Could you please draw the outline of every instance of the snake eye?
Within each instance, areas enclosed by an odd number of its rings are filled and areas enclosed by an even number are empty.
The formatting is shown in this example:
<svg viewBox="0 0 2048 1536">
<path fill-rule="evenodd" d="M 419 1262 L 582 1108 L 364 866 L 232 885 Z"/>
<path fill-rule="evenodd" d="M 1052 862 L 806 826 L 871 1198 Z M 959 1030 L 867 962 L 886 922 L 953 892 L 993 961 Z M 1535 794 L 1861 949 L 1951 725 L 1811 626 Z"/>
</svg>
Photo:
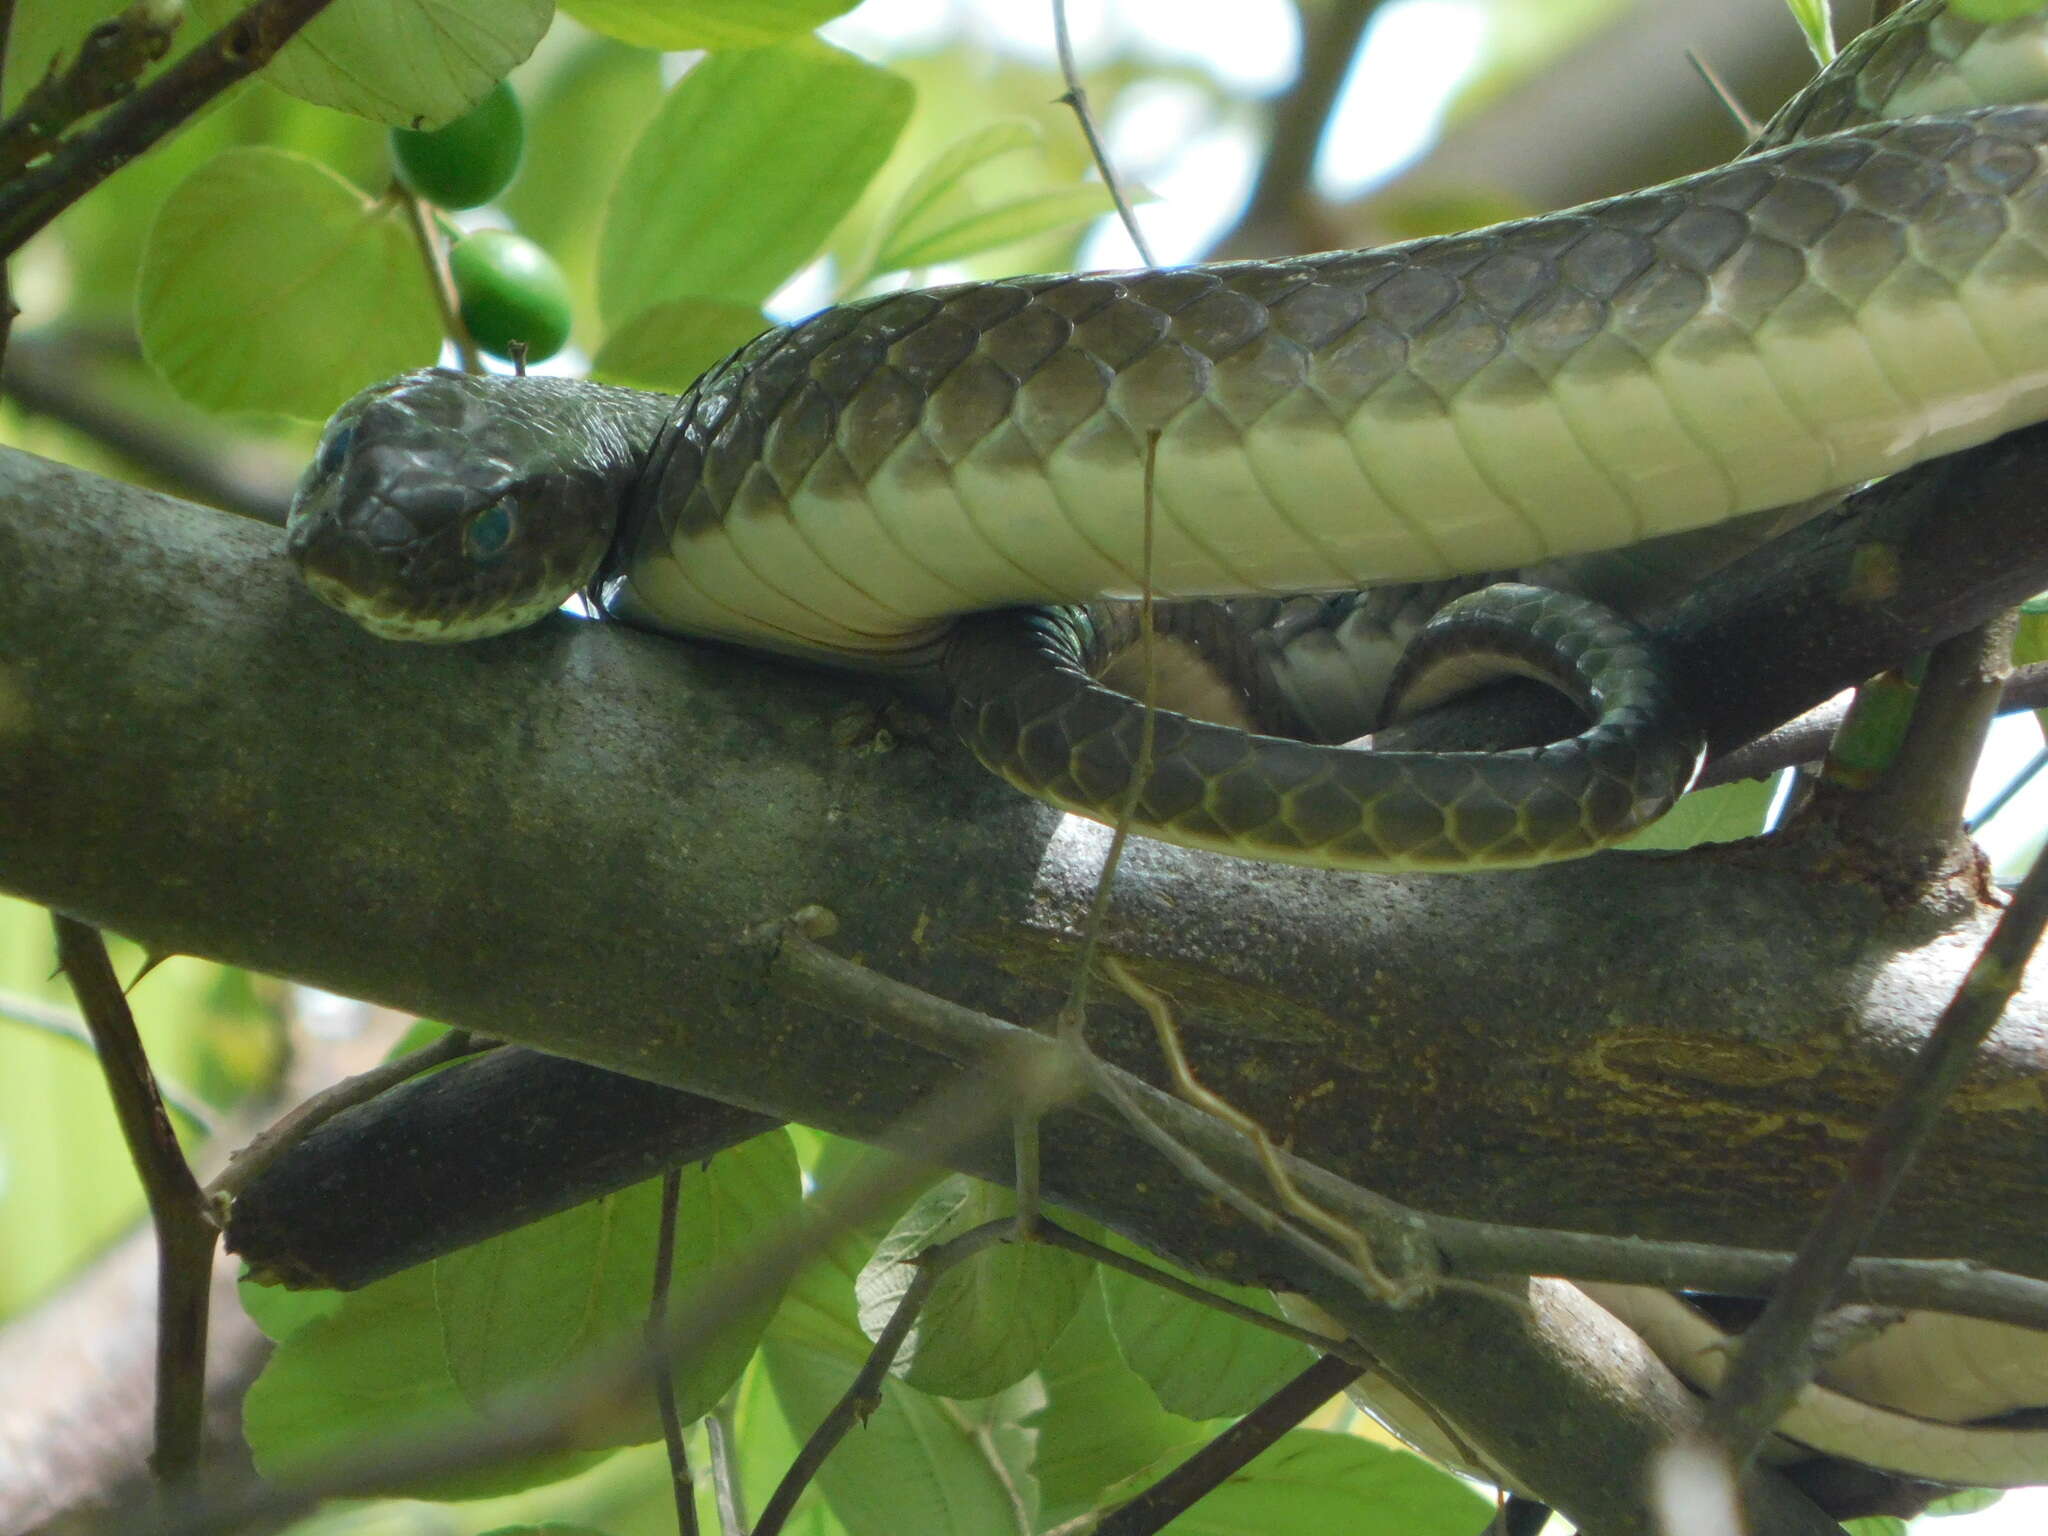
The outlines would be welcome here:
<svg viewBox="0 0 2048 1536">
<path fill-rule="evenodd" d="M 513 529 L 513 516 L 510 508 L 500 501 L 485 508 L 470 521 L 464 535 L 464 551 L 473 559 L 490 560 L 502 553 L 510 542 Z"/>
<path fill-rule="evenodd" d="M 320 446 L 314 465 L 314 480 L 323 480 L 330 477 L 339 470 L 352 444 L 356 428 L 352 422 L 329 434 Z"/>
</svg>

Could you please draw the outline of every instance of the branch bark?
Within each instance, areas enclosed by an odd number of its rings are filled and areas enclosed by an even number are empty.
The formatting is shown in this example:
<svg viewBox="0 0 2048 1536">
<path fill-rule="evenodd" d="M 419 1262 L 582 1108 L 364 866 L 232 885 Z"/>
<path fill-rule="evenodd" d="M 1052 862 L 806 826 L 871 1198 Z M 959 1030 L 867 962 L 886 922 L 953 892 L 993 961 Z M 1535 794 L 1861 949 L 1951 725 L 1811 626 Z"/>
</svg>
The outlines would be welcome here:
<svg viewBox="0 0 2048 1536">
<path fill-rule="evenodd" d="M 955 1068 L 867 1028 L 792 1004 L 769 986 L 752 929 L 813 902 L 840 913 L 842 947 L 883 972 L 1025 1023 L 1056 1008 L 1105 834 L 1023 801 L 979 772 L 946 737 L 864 685 L 570 620 L 474 647 L 404 649 L 369 640 L 295 588 L 268 530 L 11 453 L 0 460 L 0 886 L 147 942 L 300 978 L 756 1110 L 874 1139 Z M 1257 866 L 1141 843 L 1130 850 L 1107 941 L 1146 981 L 1174 996 L 1202 1078 L 1304 1156 L 1406 1203 L 1469 1217 L 1790 1247 L 1988 927 L 1990 914 L 1967 883 L 1896 908 L 1858 882 L 1816 875 L 1799 849 L 1741 847 L 1677 858 L 1618 856 L 1537 872 L 1453 880 L 1389 879 Z M 1339 1310 L 1392 1369 L 1430 1389 L 1471 1434 L 1516 1456 L 1518 1475 L 1590 1530 L 1637 1528 L 1633 1458 L 1692 1410 L 1682 1390 L 1648 1366 L 1637 1389 L 1560 1388 L 1564 1365 L 1598 1354 L 1550 1321 L 1457 1294 L 1408 1312 Z M 2018 999 L 1880 1238 L 1881 1249 L 2048 1273 L 2048 1126 L 2035 1071 L 2048 1014 L 2037 986 Z M 1047 1193 L 1212 1270 L 1338 1297 L 1252 1233 L 1229 1227 L 1103 1126 L 1060 1114 L 1044 1130 Z M 1093 1026 L 1104 1051 L 1140 1073 L 1153 1067 L 1148 1027 L 1133 1011 L 1105 1003 Z M 2001 552 L 1996 582 L 2048 582 L 1993 512 L 1971 515 L 1971 537 Z M 1570 1452 L 1533 1443 L 1563 1405 L 1591 1415 Z M 1823 1529 L 1764 1482 L 1765 1529 Z M 1908 588 L 1828 622 L 1915 614 Z M 1526 1382 L 1500 1364 L 1503 1329 L 1533 1365 Z M 1757 663 L 1795 653 L 1784 612 Z M 1752 709 L 1738 666 L 1709 696 Z M 1974 622 L 1969 602 L 1923 593 L 1927 610 Z M 2027 452 L 2011 446 L 1988 457 L 2016 476 Z M 1941 533 L 1913 524 L 1915 552 Z"/>
</svg>

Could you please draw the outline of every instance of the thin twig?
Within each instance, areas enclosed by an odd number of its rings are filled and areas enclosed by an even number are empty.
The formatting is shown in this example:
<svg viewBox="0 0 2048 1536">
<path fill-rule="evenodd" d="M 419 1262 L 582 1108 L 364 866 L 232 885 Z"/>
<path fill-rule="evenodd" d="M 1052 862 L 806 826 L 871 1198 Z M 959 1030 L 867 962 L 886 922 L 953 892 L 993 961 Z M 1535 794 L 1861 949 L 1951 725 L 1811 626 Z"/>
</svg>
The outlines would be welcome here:
<svg viewBox="0 0 2048 1536">
<path fill-rule="evenodd" d="M 1068 1251 L 1177 1295 L 1246 1324 L 1293 1340 L 1323 1353 L 1335 1347 L 1363 1369 L 1373 1364 L 1369 1356 L 1349 1345 L 1275 1315 L 1249 1307 L 1162 1268 L 1144 1262 L 1075 1234 L 1051 1222 L 1041 1222 L 1029 1240 Z"/>
<path fill-rule="evenodd" d="M 1711 1401 L 1702 1431 L 1739 1467 L 1746 1464 L 1810 1375 L 1813 1365 L 1806 1345 L 1815 1324 L 1842 1296 L 1847 1266 L 1866 1241 L 1934 1125 L 1943 1102 L 1966 1072 L 1975 1053 L 2003 1013 L 2048 922 L 2048 859 L 2038 857 L 1909 1069 L 1898 1092 L 1853 1155 L 1844 1176 L 1761 1316 L 1745 1333 L 1728 1374 Z"/>
<path fill-rule="evenodd" d="M 2044 771 L 2048 769 L 2048 747 L 2043 747 L 2006 781 L 1982 809 L 1968 819 L 1963 830 L 1973 835 L 2002 811 Z"/>
<path fill-rule="evenodd" d="M 97 125 L 63 142 L 50 156 L 0 188 L 0 259 L 13 254 L 27 239 L 107 177 L 187 121 L 211 99 L 264 66 L 287 41 L 324 9 L 331 0 L 258 0 L 112 110 Z"/>
<path fill-rule="evenodd" d="M 744 1492 L 740 1480 L 732 1398 L 728 1394 L 705 1419 L 715 1501 L 722 1536 L 749 1536 L 744 1501 Z"/>
<path fill-rule="evenodd" d="M 97 1049 L 92 1034 L 80 1016 L 56 1005 L 0 988 L 0 1019 L 92 1050 Z M 210 1106 L 193 1094 L 159 1075 L 157 1085 L 167 1107 L 203 1135 L 212 1135 L 220 1123 Z"/>
<path fill-rule="evenodd" d="M 88 32 L 68 68 L 54 68 L 24 94 L 16 110 L 0 123 L 0 182 L 17 175 L 34 160 L 56 147 L 65 131 L 82 118 L 126 97 L 145 71 L 168 53 L 174 34 L 184 18 L 182 7 L 165 6 L 158 0 L 138 0 Z"/>
<path fill-rule="evenodd" d="M 419 1049 L 376 1066 L 308 1097 L 232 1156 L 230 1163 L 206 1187 L 208 1200 L 233 1199 L 281 1155 L 313 1131 L 346 1110 L 366 1102 L 393 1087 L 453 1061 L 494 1048 L 495 1042 L 480 1040 L 465 1031 L 451 1031 Z"/>
<path fill-rule="evenodd" d="M 1142 474 L 1139 632 L 1142 674 L 1140 736 L 1129 782 L 1117 812 L 1110 842 L 1081 931 L 1081 945 L 1070 995 L 1057 1020 L 1063 1036 L 1073 1040 L 1084 1032 L 1088 996 L 1116 877 L 1132 821 L 1151 775 L 1156 742 L 1157 708 L 1156 628 L 1152 584 L 1154 546 L 1156 457 L 1161 434 L 1156 428 L 1148 432 Z"/>
<path fill-rule="evenodd" d="M 127 461 L 148 480 L 177 494 L 241 516 L 281 527 L 285 522 L 297 469 L 286 472 L 287 454 L 277 446 L 230 439 L 216 430 L 196 430 L 190 421 L 169 425 L 160 414 L 138 410 L 101 386 L 88 349 L 69 330 L 60 341 L 33 330 L 7 347 L 0 388 L 23 411 L 47 417 L 89 437 Z M 266 463 L 275 463 L 275 472 L 263 473 Z"/>
<path fill-rule="evenodd" d="M 1324 1354 L 1251 1411 L 1134 1498 L 1107 1516 L 1095 1529 L 1096 1536 L 1152 1536 L 1242 1469 L 1363 1373 L 1357 1364 L 1338 1355 Z"/>
<path fill-rule="evenodd" d="M 1366 1296 L 1381 1297 L 1385 1289 L 1384 1280 L 1357 1267 L 1343 1254 L 1280 1217 L 1276 1211 L 1210 1165 L 1196 1149 L 1193 1139 L 1182 1139 L 1186 1126 L 1170 1131 L 1162 1124 L 1158 1103 L 1144 1108 L 1133 1083 L 1081 1041 L 1068 1049 L 1079 1053 L 1089 1070 L 1091 1086 L 1115 1110 L 1121 1119 L 1195 1187 L 1219 1200 L 1257 1229 L 1289 1245 L 1320 1269 Z M 1234 1129 L 1212 1121 L 1228 1136 L 1240 1136 Z M 1161 1095 L 1168 1103 L 1180 1104 L 1169 1096 Z"/>
<path fill-rule="evenodd" d="M 1160 433 L 1155 429 L 1148 433 L 1142 473 L 1139 633 L 1142 675 L 1139 742 L 1128 784 L 1118 809 L 1110 841 L 1081 930 L 1081 941 L 1069 997 L 1055 1019 L 1061 1040 L 1076 1045 L 1085 1038 L 1088 998 L 1117 875 L 1134 816 L 1152 770 L 1156 738 L 1157 710 L 1156 628 L 1152 584 L 1155 520 L 1155 475 Z M 1035 1112 L 1020 1112 L 1015 1129 L 1018 1234 L 1027 1236 L 1038 1218 L 1038 1138 Z M 1062 29 L 1065 16 L 1059 0 L 1054 0 Z"/>
<path fill-rule="evenodd" d="M 1154 266 L 1156 262 L 1114 171 L 1088 105 L 1086 93 L 1081 83 L 1071 44 L 1064 0 L 1052 0 L 1056 48 L 1066 89 L 1058 100 L 1073 111 L 1095 162 L 1143 265 Z"/>
<path fill-rule="evenodd" d="M 204 1424 L 206 1347 L 212 1264 L 218 1233 L 207 1203 L 177 1141 L 126 1000 L 97 929 L 61 914 L 53 914 L 58 957 L 95 1040 L 115 1113 L 147 1199 L 159 1247 L 157 1368 L 152 1471 L 160 1484 L 188 1484 L 198 1471 Z"/>
<path fill-rule="evenodd" d="M 653 1280 L 646 1331 L 647 1342 L 675 1503 L 679 1536 L 699 1536 L 694 1487 L 677 1407 L 672 1358 L 665 1346 L 668 1331 L 667 1308 L 674 1259 L 682 1170 L 672 1168 L 664 1174 Z"/>
<path fill-rule="evenodd" d="M 1838 824 L 1859 830 L 1872 845 L 1883 849 L 1909 877 L 1941 867 L 1962 836 L 1963 811 L 2009 669 L 2017 615 L 2012 614 L 1944 641 L 1930 653 L 1905 733 L 1893 762 L 1873 789 L 1842 804 Z"/>
<path fill-rule="evenodd" d="M 484 372 L 481 354 L 463 319 L 448 260 L 446 247 L 422 200 L 401 182 L 394 179 L 387 195 L 397 200 L 403 209 L 420 256 L 446 339 L 454 346 L 461 370 L 472 374 Z M 524 374 L 523 355 L 519 373 Z"/>
<path fill-rule="evenodd" d="M 330 1498 L 352 1497 L 388 1487 L 437 1479 L 516 1458 L 574 1448 L 574 1430 L 595 1416 L 609 1416 L 644 1390 L 651 1361 L 643 1339 L 611 1352 L 568 1376 L 520 1393 L 490 1420 L 458 1428 L 423 1443 L 417 1435 L 391 1437 L 299 1475 L 289 1486 L 246 1479 L 219 1497 L 181 1501 L 167 1519 L 124 1528 L 153 1536 L 208 1536 L 247 1524 L 281 1525 Z M 1043 1091 L 1048 1078 L 1042 1059 L 1023 1053 L 1003 1053 L 998 1060 L 939 1091 L 892 1127 L 892 1136 L 919 1156 L 880 1159 L 706 1277 L 671 1314 L 665 1350 L 680 1357 L 700 1350 L 766 1290 L 779 1289 L 819 1252 L 927 1182 L 931 1163 L 944 1164 L 1004 1121 L 1017 1095 Z"/>
<path fill-rule="evenodd" d="M 1761 132 L 1764 124 L 1747 110 L 1728 84 L 1707 60 L 1692 47 L 1685 50 L 1686 59 L 1712 95 L 1730 116 L 1746 140 L 1755 140 Z"/>
<path fill-rule="evenodd" d="M 857 1420 L 864 1421 L 881 1405 L 883 1384 L 902 1345 L 944 1274 L 957 1264 L 1013 1236 L 1014 1227 L 1007 1218 L 985 1223 L 959 1236 L 924 1250 L 913 1260 L 914 1274 L 855 1378 L 805 1442 L 763 1510 L 752 1536 L 777 1536 L 819 1468 Z"/>
<path fill-rule="evenodd" d="M 1280 1150 L 1260 1123 L 1199 1083 L 1188 1062 L 1171 1009 L 1161 994 L 1138 979 L 1118 958 L 1106 957 L 1102 964 L 1113 982 L 1145 1012 L 1152 1025 L 1177 1093 L 1193 1106 L 1232 1127 L 1254 1144 L 1265 1179 L 1279 1199 L 1283 1210 L 1332 1239 L 1348 1253 L 1356 1272 L 1366 1277 L 1377 1300 L 1399 1307 L 1428 1286 L 1394 1279 L 1381 1268 L 1366 1236 L 1354 1225 L 1339 1218 L 1304 1194 L 1281 1158 Z"/>
<path fill-rule="evenodd" d="M 997 1060 L 1008 1052 L 1031 1063 L 1048 1096 L 1066 1097 L 1085 1084 L 1111 1107 L 1104 1116 L 1133 1130 L 1188 1179 L 1235 1210 L 1259 1230 L 1274 1235 L 1335 1276 L 1368 1291 L 1371 1283 L 1341 1255 L 1280 1219 L 1275 1212 L 1215 1170 L 1191 1146 L 1198 1142 L 1214 1151 L 1233 1150 L 1247 1169 L 1257 1170 L 1257 1152 L 1237 1131 L 1100 1059 L 1080 1036 L 1057 1042 L 872 971 L 786 931 L 768 969 L 769 981 L 826 1010 L 878 1024 L 899 1037 L 967 1063 Z M 1391 1202 L 1344 1183 L 1357 1205 L 1393 1229 L 1419 1220 Z"/>
<path fill-rule="evenodd" d="M 1561 1231 L 1430 1215 L 1402 1207 L 1289 1154 L 1281 1154 L 1291 1173 L 1317 1201 L 1355 1223 L 1370 1225 L 1386 1244 L 1406 1239 L 1439 1257 L 1446 1272 L 1467 1277 L 1530 1274 L 1752 1296 L 1766 1296 L 1792 1266 L 1787 1252 Z M 860 1019 L 965 1065 L 996 1060 L 1013 1051 L 1035 1059 L 1035 1074 L 1072 1077 L 1071 1053 L 1046 1038 L 873 971 L 787 932 L 768 966 L 768 980 L 786 993 L 841 1017 Z M 1237 1131 L 1084 1050 L 1080 1068 L 1113 1111 L 1076 1103 L 1075 1110 L 1133 1130 L 1190 1177 L 1266 1231 L 1276 1222 L 1271 1209 L 1251 1200 L 1188 1149 L 1198 1146 L 1209 1158 L 1257 1173 L 1257 1151 Z M 1940 1311 L 2048 1330 L 2048 1281 L 1947 1261 L 1864 1258 L 1853 1263 L 1845 1289 L 1861 1302 Z M 1315 1244 L 1312 1261 L 1342 1275 L 1348 1269 L 1341 1255 Z M 1288 1241 L 1314 1242 L 1290 1227 Z"/>
</svg>

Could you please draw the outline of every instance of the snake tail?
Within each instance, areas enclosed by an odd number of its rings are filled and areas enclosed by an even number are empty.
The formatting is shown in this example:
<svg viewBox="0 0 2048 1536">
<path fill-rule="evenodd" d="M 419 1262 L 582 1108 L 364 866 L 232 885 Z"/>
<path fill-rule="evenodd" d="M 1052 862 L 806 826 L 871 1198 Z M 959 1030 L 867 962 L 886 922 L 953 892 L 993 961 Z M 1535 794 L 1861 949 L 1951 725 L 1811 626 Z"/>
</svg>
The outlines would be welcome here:
<svg viewBox="0 0 2048 1536">
<path fill-rule="evenodd" d="M 1269 736 L 1158 709 L 1150 765 L 1130 811 L 1131 830 L 1179 845 L 1310 865 L 1376 871 L 1506 869 L 1550 862 L 1610 846 L 1665 812 L 1691 782 L 1701 756 L 1702 740 L 1665 681 L 1652 640 L 1640 628 L 1585 598 L 1514 584 L 1499 584 L 1455 601 L 1425 629 L 1395 690 L 1398 704 L 1416 705 L 1505 670 L 1539 677 L 1564 692 L 1594 717 L 1583 733 L 1555 744 L 1484 754 L 1375 753 Z M 957 729 L 984 765 L 1023 791 L 1084 816 L 1112 823 L 1139 773 L 1145 715 L 1091 675 L 1103 662 L 1097 627 L 1086 610 L 1069 607 L 969 616 L 957 625 L 945 656 Z"/>
</svg>

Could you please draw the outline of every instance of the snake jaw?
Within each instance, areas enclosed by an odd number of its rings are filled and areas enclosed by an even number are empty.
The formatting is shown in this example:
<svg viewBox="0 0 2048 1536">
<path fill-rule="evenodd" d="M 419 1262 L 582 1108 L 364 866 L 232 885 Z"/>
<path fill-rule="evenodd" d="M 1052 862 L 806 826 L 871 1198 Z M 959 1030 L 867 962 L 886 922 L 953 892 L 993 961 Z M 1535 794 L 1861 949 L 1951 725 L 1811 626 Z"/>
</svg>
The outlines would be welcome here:
<svg viewBox="0 0 2048 1536">
<path fill-rule="evenodd" d="M 586 581 L 606 546 L 601 538 L 549 551 L 530 536 L 485 559 L 468 551 L 463 532 L 479 511 L 507 507 L 515 498 L 494 498 L 466 515 L 418 523 L 404 508 L 373 499 L 340 502 L 317 496 L 303 499 L 288 527 L 286 552 L 315 596 L 383 639 L 452 643 L 490 637 L 532 624 L 555 610 Z M 515 507 L 514 526 L 523 520 Z"/>
</svg>

